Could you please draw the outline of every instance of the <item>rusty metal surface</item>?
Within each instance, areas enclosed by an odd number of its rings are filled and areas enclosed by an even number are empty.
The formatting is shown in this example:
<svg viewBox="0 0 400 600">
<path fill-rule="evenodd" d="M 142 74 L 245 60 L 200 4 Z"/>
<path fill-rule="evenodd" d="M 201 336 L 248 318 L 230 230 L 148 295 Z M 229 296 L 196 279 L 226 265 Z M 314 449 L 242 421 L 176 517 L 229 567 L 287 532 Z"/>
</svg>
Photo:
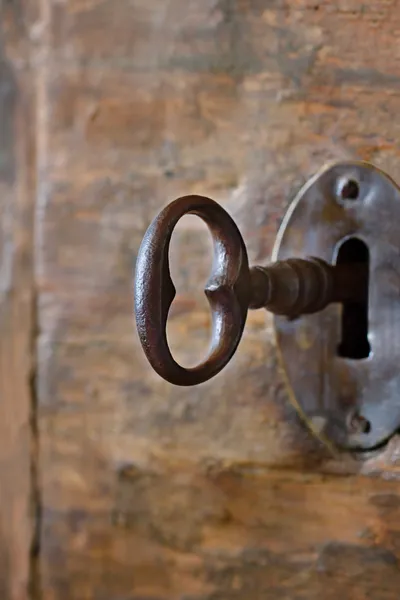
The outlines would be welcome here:
<svg viewBox="0 0 400 600">
<path fill-rule="evenodd" d="M 256 266 L 251 268 L 251 279 L 250 308 L 264 308 L 276 315 L 281 315 L 293 320 L 304 314 L 312 314 L 322 310 L 331 303 L 340 303 L 345 301 L 362 302 L 367 292 L 368 274 L 364 264 L 352 264 L 332 265 L 322 259 L 314 257 L 306 258 L 296 258 L 278 261 L 266 266 Z"/>
<path fill-rule="evenodd" d="M 368 334 L 371 350 L 369 357 L 359 360 L 338 356 L 338 346 L 340 341 L 342 304 L 332 304 L 318 314 L 306 315 L 292 322 L 279 316 L 275 318 L 278 345 L 293 399 L 308 422 L 318 435 L 337 446 L 352 449 L 370 449 L 384 442 L 400 427 L 400 335 L 400 191 L 393 181 L 380 170 L 363 162 L 350 162 L 331 166 L 317 175 L 301 190 L 289 211 L 278 236 L 273 258 L 283 260 L 293 255 L 303 257 L 313 254 L 328 262 L 336 262 L 339 244 L 348 238 L 355 237 L 365 242 L 370 252 L 368 299 Z"/>
<path fill-rule="evenodd" d="M 179 385 L 196 385 L 209 379 L 219 372 L 232 357 L 240 341 L 246 319 L 249 300 L 250 276 L 246 249 L 241 235 L 233 220 L 223 208 L 211 199 L 200 196 L 185 196 L 168 205 L 154 220 L 148 229 L 139 250 L 135 278 L 135 311 L 138 330 L 146 355 L 154 369 L 164 378 L 170 382 Z M 195 214 L 207 223 L 214 241 L 214 260 L 212 272 L 205 290 L 211 309 L 213 323 L 211 349 L 205 361 L 191 369 L 182 368 L 173 358 L 169 349 L 166 331 L 168 313 L 175 295 L 175 288 L 170 275 L 169 262 L 169 246 L 174 227 L 184 214 Z"/>
</svg>

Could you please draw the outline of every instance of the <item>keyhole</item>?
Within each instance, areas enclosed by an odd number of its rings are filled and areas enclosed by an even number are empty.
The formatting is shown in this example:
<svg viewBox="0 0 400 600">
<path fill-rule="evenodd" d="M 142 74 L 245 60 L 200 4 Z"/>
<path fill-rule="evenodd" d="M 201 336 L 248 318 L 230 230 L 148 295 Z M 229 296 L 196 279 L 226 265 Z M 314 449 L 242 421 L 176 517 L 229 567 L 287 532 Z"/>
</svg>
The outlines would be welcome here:
<svg viewBox="0 0 400 600">
<path fill-rule="evenodd" d="M 341 341 L 338 347 L 338 356 L 358 360 L 366 358 L 370 355 L 371 349 L 368 337 L 368 284 L 365 289 L 364 298 L 359 302 L 349 301 L 343 303 L 341 329 Z M 336 263 L 338 265 L 351 264 L 366 268 L 368 274 L 369 269 L 369 250 L 366 244 L 360 239 L 354 237 L 344 241 L 339 250 Z"/>
</svg>

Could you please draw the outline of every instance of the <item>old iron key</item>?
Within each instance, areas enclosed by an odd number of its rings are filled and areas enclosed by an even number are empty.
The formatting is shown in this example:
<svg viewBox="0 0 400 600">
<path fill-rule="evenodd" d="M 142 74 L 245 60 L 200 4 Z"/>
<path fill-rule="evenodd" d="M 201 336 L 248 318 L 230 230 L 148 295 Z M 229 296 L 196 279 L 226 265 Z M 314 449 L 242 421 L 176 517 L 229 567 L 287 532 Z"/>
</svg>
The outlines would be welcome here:
<svg viewBox="0 0 400 600">
<path fill-rule="evenodd" d="M 210 379 L 222 370 L 234 355 L 240 341 L 246 321 L 248 309 L 264 308 L 277 315 L 282 315 L 292 320 L 302 315 L 311 314 L 321 311 L 331 303 L 362 302 L 368 292 L 368 273 L 364 264 L 332 265 L 318 257 L 304 258 L 291 258 L 263 266 L 249 267 L 245 244 L 238 228 L 233 220 L 221 206 L 210 198 L 197 195 L 179 197 L 163 209 L 153 221 L 146 232 L 138 254 L 135 277 L 135 315 L 140 340 L 148 360 L 155 371 L 163 378 L 172 384 L 183 386 L 197 385 Z M 210 350 L 206 359 L 194 368 L 184 368 L 175 361 L 168 346 L 166 331 L 168 313 L 175 295 L 175 289 L 170 275 L 169 260 L 169 245 L 174 228 L 179 220 L 186 214 L 198 215 L 207 225 L 213 238 L 214 256 L 212 271 L 205 289 L 212 313 L 212 337 Z M 342 194 L 343 198 L 353 190 L 343 187 Z"/>
</svg>

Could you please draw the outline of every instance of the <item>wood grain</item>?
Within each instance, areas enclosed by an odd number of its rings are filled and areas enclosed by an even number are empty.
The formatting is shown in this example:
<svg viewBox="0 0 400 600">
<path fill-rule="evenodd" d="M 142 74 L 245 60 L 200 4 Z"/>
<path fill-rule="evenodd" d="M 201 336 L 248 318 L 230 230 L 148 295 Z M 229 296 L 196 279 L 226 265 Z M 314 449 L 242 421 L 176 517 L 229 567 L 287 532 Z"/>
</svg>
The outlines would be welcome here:
<svg viewBox="0 0 400 600">
<path fill-rule="evenodd" d="M 396 50 L 400 18 L 400 4 L 395 0 L 321 2 L 273 0 L 184 0 L 72 0 L 65 2 L 42 1 L 43 51 L 38 69 L 41 94 L 41 128 L 38 160 L 42 177 L 37 210 L 36 282 L 38 287 L 38 414 L 41 486 L 40 560 L 41 600 L 207 600 L 357 598 L 397 599 L 399 583 L 399 441 L 395 438 L 384 450 L 360 460 L 347 456 L 331 457 L 308 433 L 291 407 L 277 361 L 270 320 L 262 312 L 251 315 L 240 350 L 229 368 L 213 381 L 193 389 L 175 389 L 159 379 L 147 365 L 135 334 L 132 313 L 132 270 L 141 237 L 156 211 L 180 194 L 207 194 L 223 204 L 236 220 L 249 247 L 251 262 L 268 260 L 280 219 L 297 188 L 329 159 L 369 159 L 400 181 L 397 113 L 400 87 L 400 58 Z M 173 273 L 179 292 L 169 330 L 174 352 L 186 364 L 193 364 L 205 351 L 210 321 L 199 283 L 206 279 L 209 266 L 209 237 L 192 219 L 185 219 L 175 235 L 172 251 Z"/>
<path fill-rule="evenodd" d="M 33 416 L 34 346 L 34 310 L 35 296 L 33 280 L 33 220 L 35 196 L 35 85 L 28 52 L 29 44 L 25 33 L 34 16 L 35 8 L 33 1 L 29 7 L 22 3 L 2 3 L 0 10 L 0 267 L 0 449 L 0 597 L 6 600 L 28 600 L 29 594 L 31 560 L 34 554 L 35 488 L 33 475 L 35 454 Z"/>
</svg>

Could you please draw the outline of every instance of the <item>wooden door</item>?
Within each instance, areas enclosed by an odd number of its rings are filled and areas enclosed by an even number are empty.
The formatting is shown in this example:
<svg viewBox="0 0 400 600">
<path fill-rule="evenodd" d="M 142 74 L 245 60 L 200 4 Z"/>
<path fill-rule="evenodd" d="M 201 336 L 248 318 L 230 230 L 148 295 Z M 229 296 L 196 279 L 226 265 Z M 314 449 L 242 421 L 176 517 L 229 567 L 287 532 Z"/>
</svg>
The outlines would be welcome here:
<svg viewBox="0 0 400 600">
<path fill-rule="evenodd" d="M 145 361 L 133 326 L 132 271 L 141 237 L 157 210 L 181 194 L 202 193 L 219 201 L 237 221 L 249 248 L 251 261 L 267 261 L 284 211 L 300 185 L 329 159 L 368 159 L 400 181 L 399 123 L 400 93 L 399 0 L 337 0 L 10 0 L 2 3 L 0 82 L 1 295 L 0 386 L 0 596 L 6 600 L 275 600 L 398 599 L 400 582 L 400 444 L 397 436 L 384 448 L 357 461 L 351 456 L 334 459 L 309 433 L 292 408 L 278 364 L 270 317 L 260 311 L 251 315 L 240 349 L 229 367 L 213 381 L 192 389 L 176 389 L 159 379 Z M 209 316 L 201 288 L 210 266 L 208 232 L 193 219 L 185 218 L 174 238 L 172 257 L 178 292 L 169 329 L 175 354 L 187 364 L 197 361 L 207 346 Z"/>
</svg>

